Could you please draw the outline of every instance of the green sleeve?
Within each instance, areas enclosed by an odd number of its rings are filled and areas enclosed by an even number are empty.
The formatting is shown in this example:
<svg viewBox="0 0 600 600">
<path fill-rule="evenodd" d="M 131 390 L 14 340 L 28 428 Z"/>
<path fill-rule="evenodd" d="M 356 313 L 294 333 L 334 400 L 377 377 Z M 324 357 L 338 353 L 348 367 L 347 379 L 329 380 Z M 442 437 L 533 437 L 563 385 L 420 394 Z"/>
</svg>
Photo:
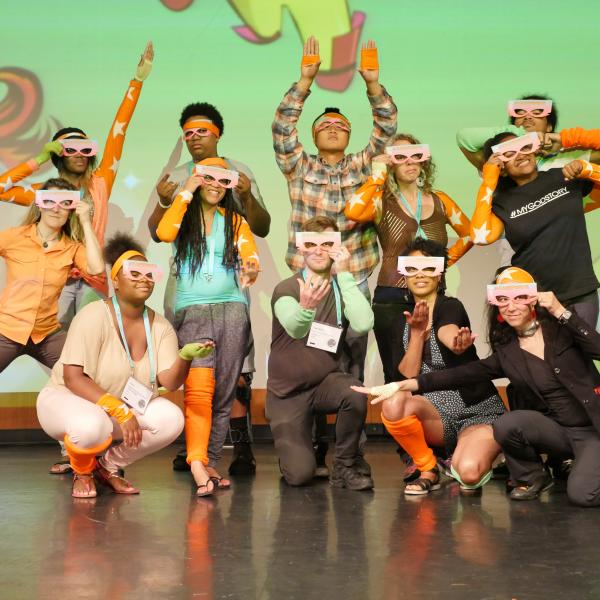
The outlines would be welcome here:
<svg viewBox="0 0 600 600">
<path fill-rule="evenodd" d="M 350 326 L 356 333 L 366 333 L 372 329 L 374 324 L 374 314 L 368 301 L 358 287 L 354 278 L 350 272 L 342 272 L 337 275 L 337 280 L 344 303 L 344 313 L 350 324 Z"/>
<path fill-rule="evenodd" d="M 477 152 L 481 150 L 487 140 L 500 133 L 512 133 L 518 136 L 524 135 L 527 132 L 521 127 L 517 127 L 511 124 L 507 124 L 499 127 L 487 127 L 465 128 L 458 131 L 456 137 L 458 146 L 470 152 Z"/>
<path fill-rule="evenodd" d="M 308 334 L 316 313 L 316 310 L 302 308 L 297 300 L 290 296 L 282 296 L 274 304 L 274 311 L 275 315 L 289 336 L 295 339 L 300 339 L 304 337 Z"/>
</svg>

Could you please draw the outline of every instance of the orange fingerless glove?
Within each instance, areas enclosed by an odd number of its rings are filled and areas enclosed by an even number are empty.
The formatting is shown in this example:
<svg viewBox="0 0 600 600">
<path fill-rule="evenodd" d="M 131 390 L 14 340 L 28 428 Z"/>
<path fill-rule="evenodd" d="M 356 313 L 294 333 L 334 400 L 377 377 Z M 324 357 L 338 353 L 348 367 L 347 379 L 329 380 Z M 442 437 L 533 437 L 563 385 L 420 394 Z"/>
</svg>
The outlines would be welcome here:
<svg viewBox="0 0 600 600">
<path fill-rule="evenodd" d="M 375 70 L 379 69 L 378 54 L 377 48 L 363 48 L 361 51 L 361 55 L 360 70 Z"/>
<path fill-rule="evenodd" d="M 585 129 L 578 127 L 577 128 L 565 129 L 560 132 L 561 142 L 563 148 L 582 147 L 580 148 L 600 150 L 600 129 L 585 130 Z"/>
<path fill-rule="evenodd" d="M 106 393 L 96 403 L 110 416 L 116 419 L 119 424 L 123 423 L 133 418 L 134 414 L 123 401 L 110 394 Z"/>
<path fill-rule="evenodd" d="M 317 64 L 320 60 L 320 55 L 316 54 L 318 55 L 303 55 L 302 57 L 301 66 L 305 66 Z"/>
</svg>

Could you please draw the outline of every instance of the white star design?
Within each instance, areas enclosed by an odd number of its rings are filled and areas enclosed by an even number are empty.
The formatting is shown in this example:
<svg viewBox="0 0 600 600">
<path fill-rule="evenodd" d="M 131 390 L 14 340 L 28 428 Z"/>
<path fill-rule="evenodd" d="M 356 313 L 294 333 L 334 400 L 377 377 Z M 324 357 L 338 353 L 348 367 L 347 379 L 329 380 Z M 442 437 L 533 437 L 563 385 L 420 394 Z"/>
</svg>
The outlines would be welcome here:
<svg viewBox="0 0 600 600">
<path fill-rule="evenodd" d="M 240 248 L 244 245 L 242 244 L 248 243 L 248 240 L 245 239 L 243 235 L 240 235 L 238 239 L 237 245 L 238 249 L 242 249 Z"/>
<path fill-rule="evenodd" d="M 8 177 L 6 181 L 4 183 L 0 183 L 0 188 L 1 186 L 4 191 L 8 191 L 11 188 L 13 187 L 13 183 L 10 177 Z"/>
<path fill-rule="evenodd" d="M 484 196 L 482 197 L 481 201 L 490 204 L 492 199 L 493 191 L 490 187 L 486 187 L 486 191 Z"/>
<path fill-rule="evenodd" d="M 178 224 L 176 223 L 172 225 L 178 230 L 180 229 L 181 225 L 182 224 Z"/>
<path fill-rule="evenodd" d="M 132 101 L 134 101 L 133 93 L 135 89 L 132 85 L 131 87 L 129 87 L 127 94 L 127 98 Z"/>
<path fill-rule="evenodd" d="M 453 225 L 460 225 L 461 223 L 462 212 L 460 210 L 456 211 L 453 207 L 450 217 L 450 223 Z"/>
<path fill-rule="evenodd" d="M 260 264 L 260 260 L 258 255 L 255 253 L 248 258 L 248 262 L 252 260 L 255 260 L 258 266 Z"/>
<path fill-rule="evenodd" d="M 479 228 L 474 228 L 473 230 L 475 234 L 473 241 L 476 244 L 487 244 L 487 238 L 491 230 L 488 230 L 485 223 Z"/>
<path fill-rule="evenodd" d="M 465 236 L 460 238 L 463 243 L 464 244 L 466 245 L 471 242 L 471 240 L 470 236 Z"/>
<path fill-rule="evenodd" d="M 351 210 L 353 208 L 355 204 L 365 205 L 365 203 L 362 198 L 362 194 L 354 194 L 351 198 L 349 202 L 349 206 Z"/>
<path fill-rule="evenodd" d="M 28 192 L 32 193 L 36 192 L 35 191 L 31 184 L 27 184 L 23 186 L 23 188 L 25 193 L 29 193 Z"/>
<path fill-rule="evenodd" d="M 385 177 L 387 173 L 387 169 L 385 166 L 381 167 L 377 166 L 379 167 L 375 167 L 372 173 L 372 176 L 374 180 L 385 179 Z"/>
<path fill-rule="evenodd" d="M 513 280 L 512 274 L 516 272 L 516 268 L 508 268 L 503 271 L 501 275 L 503 280 L 506 279 Z"/>
<path fill-rule="evenodd" d="M 125 135 L 124 128 L 127 124 L 126 121 L 120 122 L 117 120 L 114 125 L 113 130 L 113 137 L 117 137 L 119 135 Z"/>
<path fill-rule="evenodd" d="M 116 174 L 119 167 L 120 161 L 113 157 L 113 162 L 109 169 L 112 171 Z"/>
</svg>

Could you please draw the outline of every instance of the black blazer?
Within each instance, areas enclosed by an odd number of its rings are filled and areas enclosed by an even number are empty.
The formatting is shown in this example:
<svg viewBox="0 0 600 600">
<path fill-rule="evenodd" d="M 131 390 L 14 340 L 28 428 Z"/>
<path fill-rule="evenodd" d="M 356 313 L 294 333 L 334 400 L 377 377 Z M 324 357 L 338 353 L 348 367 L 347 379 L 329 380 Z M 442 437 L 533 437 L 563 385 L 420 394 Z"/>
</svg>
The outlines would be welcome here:
<svg viewBox="0 0 600 600">
<path fill-rule="evenodd" d="M 593 359 L 600 360 L 600 334 L 574 313 L 564 325 L 555 320 L 541 322 L 545 346 L 545 358 L 564 387 L 582 404 L 596 430 L 600 433 L 600 375 L 594 364 Z M 539 410 L 545 403 L 522 358 L 517 338 L 500 347 L 488 358 L 466 364 L 452 369 L 424 374 L 417 378 L 420 392 L 451 389 L 481 381 L 507 377 L 515 387 L 519 398 L 524 398 L 523 402 L 510 408 Z"/>
</svg>

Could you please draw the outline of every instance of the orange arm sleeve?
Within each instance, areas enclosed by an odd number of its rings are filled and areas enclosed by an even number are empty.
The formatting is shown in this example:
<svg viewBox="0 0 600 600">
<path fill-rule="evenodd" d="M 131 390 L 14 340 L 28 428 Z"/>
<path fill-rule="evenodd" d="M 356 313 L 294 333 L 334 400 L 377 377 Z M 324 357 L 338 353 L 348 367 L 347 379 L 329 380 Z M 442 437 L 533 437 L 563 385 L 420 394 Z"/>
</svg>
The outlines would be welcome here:
<svg viewBox="0 0 600 600">
<path fill-rule="evenodd" d="M 372 174 L 362 186 L 352 195 L 345 208 L 344 213 L 347 218 L 354 221 L 363 223 L 368 222 L 379 222 L 381 215 L 381 211 L 383 188 L 386 179 L 387 169 L 385 164 L 381 163 L 373 163 L 372 170 Z"/>
<path fill-rule="evenodd" d="M 490 244 L 498 240 L 502 234 L 504 229 L 502 221 L 492 212 L 492 197 L 497 185 L 500 174 L 500 169 L 495 165 L 486 163 L 483 168 L 483 179 L 478 192 L 475 211 L 471 219 L 470 236 L 474 244 L 479 245 L 485 245 Z"/>
<path fill-rule="evenodd" d="M 590 194 L 583 200 L 584 204 L 584 213 L 588 213 L 600 208 L 600 166 L 583 160 L 578 161 L 582 164 L 583 168 L 578 178 L 587 179 L 593 182 L 594 186 Z"/>
<path fill-rule="evenodd" d="M 94 173 L 95 176 L 101 177 L 105 180 L 107 192 L 107 197 L 109 197 L 115 180 L 120 161 L 125 140 L 125 134 L 137 104 L 142 86 L 142 82 L 134 79 L 130 81 L 128 89 L 118 110 L 110 131 L 107 138 L 101 163 Z"/>
<path fill-rule="evenodd" d="M 187 211 L 189 203 L 192 201 L 193 194 L 186 190 L 182 190 L 176 197 L 170 206 L 163 215 L 157 227 L 156 234 L 159 239 L 164 242 L 173 242 L 177 237 L 183 219 Z"/>
<path fill-rule="evenodd" d="M 236 213 L 234 216 L 234 225 L 237 230 L 237 234 L 234 240 L 237 246 L 239 256 L 244 264 L 253 264 L 258 268 L 260 265 L 260 261 L 254 237 L 246 220 Z"/>
<path fill-rule="evenodd" d="M 457 204 L 446 194 L 440 191 L 435 192 L 442 201 L 447 219 L 447 223 L 451 226 L 458 236 L 458 240 L 448 249 L 448 267 L 453 264 L 468 251 L 472 248 L 473 244 L 470 237 L 470 221 Z"/>
<path fill-rule="evenodd" d="M 35 196 L 35 189 L 41 185 L 37 184 L 32 186 L 15 186 L 14 184 L 29 176 L 39 169 L 39 165 L 35 159 L 30 160 L 15 167 L 0 175 L 0 200 L 24 206 L 29 206 L 34 202 Z"/>
<path fill-rule="evenodd" d="M 576 128 L 567 129 L 560 131 L 561 143 L 564 148 L 569 148 L 578 147 L 588 149 L 600 150 L 600 129 L 586 130 L 577 126 Z"/>
</svg>

